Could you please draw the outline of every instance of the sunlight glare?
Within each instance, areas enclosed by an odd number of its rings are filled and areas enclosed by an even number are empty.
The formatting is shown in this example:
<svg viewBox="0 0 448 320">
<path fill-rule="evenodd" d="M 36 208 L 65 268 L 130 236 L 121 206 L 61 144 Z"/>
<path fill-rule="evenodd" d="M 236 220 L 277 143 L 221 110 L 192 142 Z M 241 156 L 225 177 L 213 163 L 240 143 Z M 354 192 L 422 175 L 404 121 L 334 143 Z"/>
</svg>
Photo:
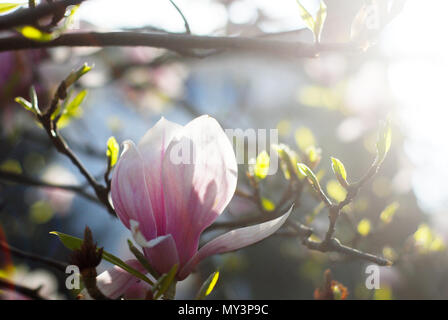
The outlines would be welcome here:
<svg viewBox="0 0 448 320">
<path fill-rule="evenodd" d="M 448 8 L 448 2 L 441 0 L 427 1 L 423 7 L 421 1 L 408 1 L 403 11 L 386 30 L 382 45 L 382 50 L 390 59 L 388 74 L 390 88 L 398 104 L 398 119 L 406 137 L 405 149 L 416 168 L 413 180 L 413 186 L 423 207 L 432 210 L 440 210 L 448 200 L 443 183 L 448 177 L 448 169 L 446 165 L 448 154 L 447 140 L 448 134 L 447 120 L 448 116 L 448 104 L 446 95 L 448 91 L 447 75 L 448 71 L 448 44 L 445 33 L 448 27 L 448 21 L 445 16 Z"/>
</svg>

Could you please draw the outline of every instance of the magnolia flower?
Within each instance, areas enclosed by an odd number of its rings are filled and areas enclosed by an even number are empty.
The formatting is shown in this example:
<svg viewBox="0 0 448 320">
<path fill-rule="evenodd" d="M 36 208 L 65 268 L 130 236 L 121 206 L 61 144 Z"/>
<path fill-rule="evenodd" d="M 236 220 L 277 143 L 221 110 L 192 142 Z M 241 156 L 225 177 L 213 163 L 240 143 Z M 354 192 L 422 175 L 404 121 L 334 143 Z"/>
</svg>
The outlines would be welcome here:
<svg viewBox="0 0 448 320">
<path fill-rule="evenodd" d="M 260 224 L 231 231 L 215 238 L 198 249 L 200 234 L 217 219 L 232 198 L 237 185 L 237 167 L 236 158 L 230 141 L 216 120 L 208 116 L 201 116 L 182 126 L 162 118 L 157 124 L 146 133 L 137 145 L 128 140 L 124 142 L 124 149 L 117 164 L 112 178 L 111 191 L 112 202 L 119 218 L 126 227 L 131 230 L 135 241 L 142 247 L 145 255 L 152 267 L 161 274 L 168 272 L 176 263 L 178 267 L 177 280 L 184 280 L 199 262 L 210 255 L 231 251 L 250 245 L 269 236 L 279 229 L 287 218 L 291 210 L 280 217 Z"/>
</svg>

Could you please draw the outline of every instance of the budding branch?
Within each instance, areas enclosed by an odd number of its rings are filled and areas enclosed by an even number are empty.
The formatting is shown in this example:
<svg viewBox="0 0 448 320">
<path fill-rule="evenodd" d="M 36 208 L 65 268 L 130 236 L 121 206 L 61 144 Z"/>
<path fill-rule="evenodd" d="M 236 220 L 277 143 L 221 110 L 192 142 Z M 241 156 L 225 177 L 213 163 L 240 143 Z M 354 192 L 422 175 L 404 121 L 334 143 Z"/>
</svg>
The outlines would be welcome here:
<svg viewBox="0 0 448 320">
<path fill-rule="evenodd" d="M 193 52 L 193 50 L 210 50 L 214 52 L 229 51 L 245 51 L 293 57 L 315 57 L 321 52 L 329 51 L 346 52 L 353 52 L 359 50 L 354 43 L 318 43 L 314 44 L 294 41 L 287 41 L 252 37 L 206 36 L 191 35 L 188 23 L 179 8 L 172 2 L 184 21 L 187 33 L 151 32 L 153 33 L 124 31 L 118 32 L 74 32 L 62 35 L 51 41 L 34 41 L 21 36 L 4 37 L 0 39 L 0 51 L 8 51 L 30 49 L 60 47 L 78 47 L 141 46 L 161 48 L 175 51 L 182 54 L 193 56 L 203 56 L 205 55 Z M 34 8 L 22 9 L 14 13 L 0 17 L 0 30 L 6 30 L 25 25 L 33 24 L 43 17 L 57 14 L 60 10 L 72 5 L 78 5 L 85 0 L 63 0 L 56 2 L 38 5 Z"/>
<path fill-rule="evenodd" d="M 285 224 L 285 226 L 293 230 L 288 231 L 282 230 L 276 234 L 295 237 L 300 238 L 303 245 L 309 249 L 324 252 L 336 252 L 356 258 L 373 262 L 381 266 L 392 265 L 391 261 L 381 257 L 368 253 L 363 252 L 357 249 L 341 244 L 339 240 L 334 237 L 334 233 L 336 228 L 336 223 L 342 209 L 353 200 L 358 193 L 360 189 L 369 179 L 375 175 L 379 168 L 379 163 L 375 161 L 364 176 L 357 182 L 350 185 L 345 199 L 334 205 L 321 188 L 314 188 L 320 198 L 327 207 L 329 211 L 329 226 L 323 241 L 319 242 L 310 240 L 310 236 L 314 233 L 313 229 L 289 218 Z M 291 200 L 295 203 L 298 201 L 303 190 L 305 180 L 301 181 L 295 176 L 291 177 L 289 185 L 283 195 L 274 212 L 268 212 L 272 215 L 267 215 L 261 201 L 261 197 L 258 182 L 254 177 L 248 175 L 249 181 L 253 190 L 252 193 L 247 193 L 240 190 L 236 191 L 235 195 L 244 198 L 255 203 L 262 214 L 237 221 L 233 221 L 217 223 L 205 230 L 209 231 L 222 228 L 228 228 L 241 227 L 266 221 L 277 215 L 281 214 L 281 208 Z"/>
</svg>

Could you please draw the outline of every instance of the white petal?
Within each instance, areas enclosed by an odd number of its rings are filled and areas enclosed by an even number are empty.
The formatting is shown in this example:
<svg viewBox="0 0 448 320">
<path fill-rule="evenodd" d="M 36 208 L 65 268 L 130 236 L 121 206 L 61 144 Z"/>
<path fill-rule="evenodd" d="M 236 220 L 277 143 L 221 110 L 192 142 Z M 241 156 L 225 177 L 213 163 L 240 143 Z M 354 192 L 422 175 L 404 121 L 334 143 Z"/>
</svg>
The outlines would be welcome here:
<svg viewBox="0 0 448 320">
<path fill-rule="evenodd" d="M 193 120 L 180 130 L 167 149 L 163 164 L 162 174 L 164 189 L 165 206 L 167 221 L 167 233 L 172 234 L 177 246 L 181 265 L 187 262 L 197 250 L 200 233 L 216 219 L 231 199 L 235 191 L 237 179 L 237 165 L 235 155 L 231 144 L 226 134 L 216 120 L 208 116 L 202 116 Z"/>
</svg>

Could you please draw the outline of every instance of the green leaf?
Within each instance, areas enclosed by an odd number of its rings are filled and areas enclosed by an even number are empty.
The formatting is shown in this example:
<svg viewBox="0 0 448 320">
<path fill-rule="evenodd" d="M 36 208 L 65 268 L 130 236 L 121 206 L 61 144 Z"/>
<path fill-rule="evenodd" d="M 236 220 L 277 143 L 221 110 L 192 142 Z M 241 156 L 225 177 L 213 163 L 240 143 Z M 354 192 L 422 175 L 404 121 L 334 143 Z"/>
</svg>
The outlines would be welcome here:
<svg viewBox="0 0 448 320">
<path fill-rule="evenodd" d="M 30 94 L 31 104 L 33 109 L 35 113 L 40 114 L 40 110 L 38 104 L 38 100 L 36 91 L 33 85 L 32 87 L 31 85 L 30 90 Z"/>
<path fill-rule="evenodd" d="M 175 281 L 173 284 L 173 281 L 177 272 L 178 268 L 178 264 L 175 264 L 170 270 L 168 273 L 162 275 L 154 286 L 153 288 L 153 292 L 158 292 L 154 295 L 154 299 L 156 300 L 162 296 L 172 285 L 175 285 Z"/>
<path fill-rule="evenodd" d="M 32 40 L 40 42 L 46 42 L 54 40 L 57 38 L 73 24 L 74 19 L 74 15 L 79 7 L 79 5 L 71 6 L 69 15 L 65 18 L 64 22 L 60 27 L 56 28 L 50 33 L 44 32 L 33 26 L 29 25 L 21 27 L 15 29 L 25 37 Z M 1 6 L 0 8 L 0 14 L 1 12 Z"/>
<path fill-rule="evenodd" d="M 63 110 L 59 118 L 57 123 L 60 128 L 66 127 L 71 121 L 74 118 L 79 118 L 82 116 L 83 112 L 82 108 L 80 107 L 85 98 L 87 94 L 87 90 L 83 89 L 85 90 L 80 91 L 72 100 L 63 107 L 61 109 Z M 60 112 L 57 109 L 55 113 Z"/>
<path fill-rule="evenodd" d="M 219 271 L 215 271 L 217 272 L 212 273 L 202 285 L 196 297 L 196 300 L 202 300 L 211 293 L 215 286 L 218 280 L 219 276 Z"/>
<path fill-rule="evenodd" d="M 377 143 L 377 164 L 381 164 L 384 160 L 390 148 L 391 144 L 391 132 L 390 121 L 389 119 L 381 126 Z"/>
<path fill-rule="evenodd" d="M 314 38 L 315 42 L 320 42 L 320 38 L 325 20 L 327 15 L 327 7 L 323 0 L 320 1 L 320 6 L 315 18 L 312 16 L 300 2 L 300 0 L 296 0 L 299 7 L 299 11 L 300 15 L 308 29 L 312 31 Z"/>
<path fill-rule="evenodd" d="M 12 10 L 24 4 L 25 3 L 1 3 L 0 6 L 0 14 L 2 14 Z"/>
<path fill-rule="evenodd" d="M 308 178 L 311 183 L 316 189 L 320 189 L 320 185 L 318 180 L 314 173 L 313 172 L 309 167 L 302 163 L 297 163 L 297 166 L 300 172 Z"/>
<path fill-rule="evenodd" d="M 320 3 L 319 11 L 317 12 L 315 24 L 314 28 L 314 32 L 315 40 L 320 43 L 321 32 L 322 34 L 323 25 L 326 19 L 327 13 L 327 7 L 323 0 L 321 0 Z"/>
<path fill-rule="evenodd" d="M 46 42 L 51 41 L 55 39 L 55 35 L 52 33 L 43 32 L 36 28 L 28 25 L 29 26 L 18 27 L 17 30 L 19 32 L 25 37 L 32 40 L 40 42 Z"/>
<path fill-rule="evenodd" d="M 257 178 L 261 180 L 265 179 L 268 173 L 270 164 L 270 158 L 269 154 L 265 151 L 263 151 L 257 156 L 255 165 L 253 169 L 254 173 L 254 174 Z"/>
<path fill-rule="evenodd" d="M 300 15 L 304 22 L 307 27 L 314 33 L 315 27 L 315 22 L 313 17 L 312 16 L 305 8 L 300 2 L 301 1 L 297 0 L 297 3 L 299 7 L 299 11 Z"/>
<path fill-rule="evenodd" d="M 347 179 L 347 175 L 346 170 L 343 164 L 339 159 L 332 157 L 331 156 L 332 165 L 332 169 L 336 176 L 338 180 L 344 187 L 348 186 Z"/>
<path fill-rule="evenodd" d="M 116 140 L 115 137 L 111 136 L 108 140 L 107 143 L 107 147 L 106 156 L 107 156 L 109 160 L 109 165 L 111 169 L 116 163 L 118 159 L 119 151 L 119 145 Z"/>
<path fill-rule="evenodd" d="M 69 87 L 85 74 L 91 70 L 92 68 L 93 67 L 89 66 L 85 63 L 84 65 L 77 70 L 70 73 L 65 80 L 65 84 L 67 88 Z"/>
<path fill-rule="evenodd" d="M 263 197 L 262 199 L 261 197 L 261 201 L 263 208 L 267 211 L 273 211 L 275 209 L 275 205 L 272 201 L 268 199 Z"/>
<path fill-rule="evenodd" d="M 29 92 L 30 97 L 30 101 L 28 101 L 22 97 L 16 97 L 14 101 L 22 105 L 25 109 L 34 113 L 35 114 L 40 114 L 40 110 L 38 106 L 38 100 L 36 91 L 34 87 L 35 86 L 31 86 Z"/>
<path fill-rule="evenodd" d="M 68 16 L 65 18 L 64 23 L 61 27 L 57 29 L 57 33 L 58 32 L 60 36 L 61 33 L 65 31 L 73 24 L 74 20 L 74 16 L 78 9 L 79 9 L 79 5 L 75 5 L 70 8 L 70 12 Z"/>
<path fill-rule="evenodd" d="M 155 271 L 153 267 L 149 264 L 149 262 L 140 250 L 134 246 L 134 244 L 128 238 L 128 245 L 130 250 L 134 255 L 137 259 L 142 265 L 154 278 L 158 278 L 160 276 L 157 271 Z"/>
<path fill-rule="evenodd" d="M 138 278 L 150 284 L 151 285 L 155 285 L 148 277 L 141 273 L 137 270 L 128 265 L 123 261 L 117 257 L 108 252 L 103 249 L 103 259 L 119 267 Z M 79 249 L 81 247 L 83 240 L 79 238 L 75 237 L 56 231 L 49 232 L 57 236 L 63 244 L 66 247 L 71 250 Z"/>
<path fill-rule="evenodd" d="M 80 116 L 82 112 L 79 108 L 80 104 L 81 105 L 85 98 L 87 94 L 87 90 L 83 89 L 85 90 L 80 91 L 75 97 L 66 107 L 66 112 L 71 114 L 73 115 Z"/>
<path fill-rule="evenodd" d="M 285 144 L 278 145 L 271 145 L 278 154 L 280 158 L 280 166 L 286 180 L 289 180 L 291 177 L 291 175 L 296 175 L 299 179 L 303 179 L 305 176 L 301 174 L 296 166 L 296 164 L 299 160 L 297 153 L 292 150 Z"/>
<path fill-rule="evenodd" d="M 395 213 L 399 207 L 400 206 L 398 202 L 396 201 L 387 206 L 381 213 L 380 215 L 380 219 L 386 224 L 390 223 L 392 220 Z"/>
<path fill-rule="evenodd" d="M 31 103 L 22 97 L 16 97 L 15 99 L 15 103 L 16 102 L 23 106 L 25 109 L 34 113 L 34 111 Z"/>
</svg>

